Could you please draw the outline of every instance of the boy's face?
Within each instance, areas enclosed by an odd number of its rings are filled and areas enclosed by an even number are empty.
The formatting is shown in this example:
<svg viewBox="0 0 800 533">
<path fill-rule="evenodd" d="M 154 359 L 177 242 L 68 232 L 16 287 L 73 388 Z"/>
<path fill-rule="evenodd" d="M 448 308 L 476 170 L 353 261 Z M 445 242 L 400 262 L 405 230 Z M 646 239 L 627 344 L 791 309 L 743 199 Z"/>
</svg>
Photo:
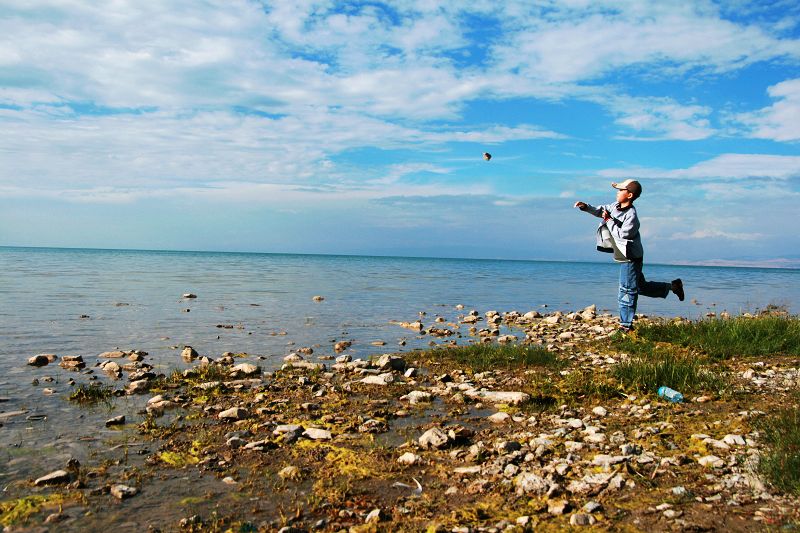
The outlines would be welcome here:
<svg viewBox="0 0 800 533">
<path fill-rule="evenodd" d="M 630 202 L 633 198 L 633 194 L 629 191 L 625 189 L 617 189 L 616 201 L 621 204 Z"/>
</svg>

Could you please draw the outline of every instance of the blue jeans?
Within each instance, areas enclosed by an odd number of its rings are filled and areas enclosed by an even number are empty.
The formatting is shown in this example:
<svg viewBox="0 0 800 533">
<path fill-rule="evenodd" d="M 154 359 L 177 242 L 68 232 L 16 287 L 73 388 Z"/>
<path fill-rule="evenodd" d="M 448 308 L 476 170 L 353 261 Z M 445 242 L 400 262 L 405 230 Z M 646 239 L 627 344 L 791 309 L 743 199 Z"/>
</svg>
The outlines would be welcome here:
<svg viewBox="0 0 800 533">
<path fill-rule="evenodd" d="M 620 316 L 620 325 L 627 327 L 632 327 L 636 311 L 638 295 L 666 298 L 671 289 L 671 283 L 646 281 L 642 271 L 643 265 L 643 258 L 620 264 L 619 287 L 618 301 Z"/>
</svg>

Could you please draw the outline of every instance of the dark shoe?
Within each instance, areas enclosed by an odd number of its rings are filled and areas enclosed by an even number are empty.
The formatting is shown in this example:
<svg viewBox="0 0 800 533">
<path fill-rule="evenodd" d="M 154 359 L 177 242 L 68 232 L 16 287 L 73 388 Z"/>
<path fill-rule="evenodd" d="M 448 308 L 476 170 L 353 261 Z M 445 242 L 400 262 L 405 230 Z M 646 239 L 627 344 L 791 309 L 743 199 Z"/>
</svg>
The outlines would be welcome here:
<svg viewBox="0 0 800 533">
<path fill-rule="evenodd" d="M 620 325 L 618 331 L 623 334 L 627 334 L 632 332 L 633 331 L 633 327 L 632 326 L 628 326 Z"/>
<path fill-rule="evenodd" d="M 682 281 L 679 277 L 671 282 L 671 291 L 678 297 L 680 301 L 684 301 L 685 296 Z"/>
</svg>

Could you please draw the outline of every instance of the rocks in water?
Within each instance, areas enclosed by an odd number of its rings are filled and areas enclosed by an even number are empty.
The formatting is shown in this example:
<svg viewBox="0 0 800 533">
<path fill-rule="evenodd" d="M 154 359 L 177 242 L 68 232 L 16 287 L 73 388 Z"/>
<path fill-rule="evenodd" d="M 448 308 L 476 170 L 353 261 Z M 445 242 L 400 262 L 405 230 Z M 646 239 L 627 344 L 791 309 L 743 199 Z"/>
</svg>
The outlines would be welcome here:
<svg viewBox="0 0 800 533">
<path fill-rule="evenodd" d="M 122 375 L 122 370 L 120 366 L 116 363 L 112 361 L 108 361 L 101 365 L 104 372 L 110 376 L 115 379 L 119 379 Z"/>
<path fill-rule="evenodd" d="M 352 341 L 340 341 L 335 343 L 334 347 L 334 351 L 337 353 L 341 353 L 352 345 Z"/>
<path fill-rule="evenodd" d="M 312 300 L 316 302 L 321 302 L 325 300 L 326 299 L 322 296 L 320 295 L 316 295 L 312 297 Z"/>
<path fill-rule="evenodd" d="M 117 350 L 118 351 L 110 351 L 104 352 L 98 355 L 99 358 L 120 358 L 128 356 L 130 352 L 121 351 Z"/>
<path fill-rule="evenodd" d="M 70 474 L 64 470 L 56 470 L 46 475 L 36 479 L 34 482 L 35 487 L 36 486 L 50 485 L 68 483 L 71 478 Z"/>
<path fill-rule="evenodd" d="M 185 362 L 191 362 L 195 360 L 199 355 L 197 351 L 193 347 L 189 346 L 185 346 L 181 352 L 181 356 Z"/>
<path fill-rule="evenodd" d="M 415 321 L 413 322 L 400 322 L 399 325 L 404 328 L 415 331 L 420 332 L 424 329 L 424 325 L 419 321 Z"/>
<path fill-rule="evenodd" d="M 430 393 L 423 391 L 415 390 L 406 395 L 402 396 L 400 400 L 408 401 L 411 405 L 415 405 L 419 403 L 427 403 L 432 401 L 432 396 Z"/>
<path fill-rule="evenodd" d="M 111 495 L 120 500 L 132 497 L 138 493 L 138 488 L 132 487 L 122 484 L 116 484 L 111 486 L 109 491 Z"/>
<path fill-rule="evenodd" d="M 55 361 L 58 357 L 54 354 L 38 354 L 28 359 L 28 365 L 38 367 L 45 366 L 50 363 Z"/>
<path fill-rule="evenodd" d="M 143 379 L 130 382 L 125 390 L 126 394 L 130 395 L 135 394 L 141 394 L 146 392 L 150 389 L 150 384 L 149 380 Z"/>
<path fill-rule="evenodd" d="M 193 293 L 186 293 L 182 294 L 182 296 L 183 299 L 196 299 L 197 297 L 197 295 Z"/>
<path fill-rule="evenodd" d="M 85 363 L 83 360 L 82 356 L 78 355 L 76 356 L 63 356 L 59 366 L 68 370 L 77 371 L 85 368 Z"/>
<path fill-rule="evenodd" d="M 434 427 L 425 432 L 422 436 L 419 437 L 418 444 L 424 449 L 440 449 L 445 447 L 449 444 L 450 440 L 449 436 L 441 429 L 437 427 Z"/>
<path fill-rule="evenodd" d="M 234 407 L 223 411 L 218 414 L 218 418 L 221 420 L 240 420 L 248 417 L 250 415 L 246 409 L 239 407 Z"/>
<path fill-rule="evenodd" d="M 105 422 L 105 426 L 108 427 L 120 425 L 124 425 L 126 420 L 126 419 L 125 415 L 120 415 L 109 419 Z"/>
</svg>

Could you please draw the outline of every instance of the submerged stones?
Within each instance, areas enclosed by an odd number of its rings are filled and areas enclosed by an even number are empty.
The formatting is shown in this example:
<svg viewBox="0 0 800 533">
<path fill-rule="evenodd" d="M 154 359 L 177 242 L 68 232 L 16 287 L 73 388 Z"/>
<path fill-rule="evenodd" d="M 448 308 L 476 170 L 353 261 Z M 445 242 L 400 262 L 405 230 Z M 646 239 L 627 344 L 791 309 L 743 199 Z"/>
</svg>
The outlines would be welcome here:
<svg viewBox="0 0 800 533">
<path fill-rule="evenodd" d="M 134 496 L 139 492 L 137 488 L 121 484 L 111 485 L 110 491 L 109 491 L 111 495 L 120 500 L 128 498 Z"/>
<path fill-rule="evenodd" d="M 58 357 L 54 354 L 38 354 L 28 359 L 28 365 L 38 367 L 45 366 L 50 363 L 55 361 Z"/>
</svg>

